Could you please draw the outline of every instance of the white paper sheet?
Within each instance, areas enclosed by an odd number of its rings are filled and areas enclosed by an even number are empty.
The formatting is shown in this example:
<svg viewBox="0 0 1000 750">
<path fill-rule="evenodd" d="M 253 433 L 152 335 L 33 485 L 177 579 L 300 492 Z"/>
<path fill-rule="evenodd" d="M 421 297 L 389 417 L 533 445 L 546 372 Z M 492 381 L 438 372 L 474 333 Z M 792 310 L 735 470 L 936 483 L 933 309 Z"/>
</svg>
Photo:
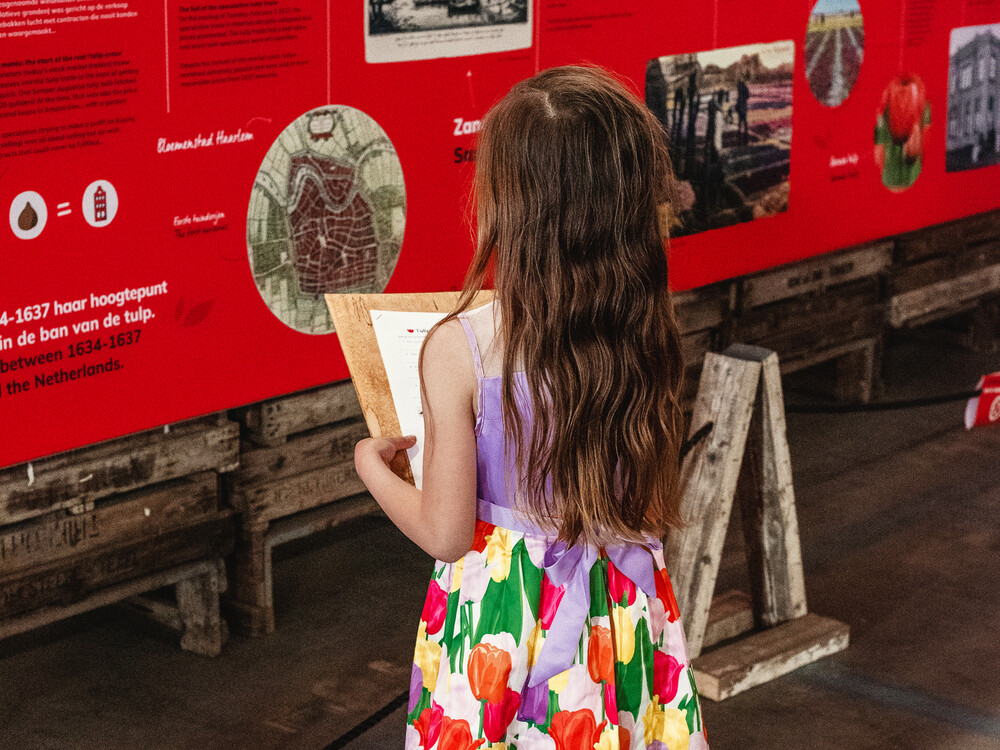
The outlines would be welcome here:
<svg viewBox="0 0 1000 750">
<path fill-rule="evenodd" d="M 416 445 L 407 451 L 416 486 L 421 488 L 424 435 L 424 429 L 418 365 L 420 348 L 429 330 L 446 315 L 442 312 L 406 312 L 374 310 L 370 312 L 377 343 L 385 368 L 396 413 L 403 435 L 415 435 L 417 439 Z"/>
</svg>

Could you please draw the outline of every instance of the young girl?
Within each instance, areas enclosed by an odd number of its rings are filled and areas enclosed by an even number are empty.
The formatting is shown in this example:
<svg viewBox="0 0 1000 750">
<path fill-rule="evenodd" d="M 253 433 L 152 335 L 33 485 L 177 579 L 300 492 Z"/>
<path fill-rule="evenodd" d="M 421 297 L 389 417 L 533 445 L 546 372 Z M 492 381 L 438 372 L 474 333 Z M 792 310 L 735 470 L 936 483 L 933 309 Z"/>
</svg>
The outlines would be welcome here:
<svg viewBox="0 0 1000 750">
<path fill-rule="evenodd" d="M 387 465 L 397 451 L 413 446 L 413 438 L 366 439 L 356 446 L 356 470 L 393 523 L 437 560 L 422 614 L 411 680 L 406 747 L 443 750 L 707 749 L 697 693 L 686 655 L 681 624 L 659 541 L 678 521 L 678 452 L 683 422 L 677 399 L 682 369 L 658 210 L 669 201 L 672 178 L 661 125 L 620 82 L 598 69 L 568 67 L 546 70 L 516 85 L 485 117 L 479 137 L 475 183 L 478 243 L 457 312 L 446 317 L 426 338 L 421 365 L 426 434 L 422 491 L 394 476 Z M 492 271 L 496 300 L 483 308 L 467 308 Z"/>
</svg>

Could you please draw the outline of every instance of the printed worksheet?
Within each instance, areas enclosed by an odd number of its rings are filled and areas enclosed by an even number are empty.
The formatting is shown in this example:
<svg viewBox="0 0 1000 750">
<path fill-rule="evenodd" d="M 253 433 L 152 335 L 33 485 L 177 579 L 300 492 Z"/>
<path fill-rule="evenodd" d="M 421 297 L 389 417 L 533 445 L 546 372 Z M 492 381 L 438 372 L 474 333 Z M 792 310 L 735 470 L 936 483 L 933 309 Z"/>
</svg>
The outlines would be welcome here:
<svg viewBox="0 0 1000 750">
<path fill-rule="evenodd" d="M 424 433 L 424 428 L 418 365 L 421 346 L 429 330 L 445 316 L 445 312 L 407 312 L 376 310 L 370 312 L 377 343 L 384 365 L 402 435 L 416 435 L 417 439 L 415 446 L 407 451 L 416 487 L 421 488 Z"/>
</svg>

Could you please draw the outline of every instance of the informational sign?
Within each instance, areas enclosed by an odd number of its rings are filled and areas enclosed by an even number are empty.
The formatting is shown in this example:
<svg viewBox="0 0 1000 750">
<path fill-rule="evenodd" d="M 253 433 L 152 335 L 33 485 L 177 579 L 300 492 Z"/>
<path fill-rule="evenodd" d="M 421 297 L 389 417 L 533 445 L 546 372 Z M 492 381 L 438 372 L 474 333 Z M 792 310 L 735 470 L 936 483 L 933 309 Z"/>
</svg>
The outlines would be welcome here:
<svg viewBox="0 0 1000 750">
<path fill-rule="evenodd" d="M 672 284 L 682 290 L 1000 205 L 994 167 L 1000 159 L 1000 0 L 774 0 L 765 8 L 734 0 L 653 2 L 586 0 L 188 0 L 89 2 L 62 0 L 0 0 L 0 205 L 7 217 L 0 240 L 0 467 L 342 378 L 348 375 L 322 296 L 329 292 L 416 292 L 459 288 L 472 249 L 468 193 L 481 117 L 515 82 L 547 67 L 573 63 L 602 64 L 629 81 L 671 134 L 683 222 L 669 248 Z"/>
</svg>

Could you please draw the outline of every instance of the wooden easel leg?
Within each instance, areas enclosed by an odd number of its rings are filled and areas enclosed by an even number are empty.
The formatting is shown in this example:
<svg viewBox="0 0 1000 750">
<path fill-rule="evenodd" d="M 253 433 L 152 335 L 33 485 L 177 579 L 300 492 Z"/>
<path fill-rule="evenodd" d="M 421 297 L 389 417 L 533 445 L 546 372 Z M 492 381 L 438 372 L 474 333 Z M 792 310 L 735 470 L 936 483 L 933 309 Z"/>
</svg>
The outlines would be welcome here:
<svg viewBox="0 0 1000 750">
<path fill-rule="evenodd" d="M 772 352 L 762 359 L 762 375 L 758 389 L 759 397 L 752 422 L 750 443 L 744 459 L 743 481 L 739 494 L 750 576 L 752 600 L 756 623 L 760 626 L 771 626 L 806 615 L 807 607 L 789 449 L 787 441 L 782 389 L 777 355 Z"/>
<path fill-rule="evenodd" d="M 710 421 L 715 424 L 706 439 L 686 457 L 681 472 L 682 499 L 680 512 L 689 525 L 668 535 L 664 551 L 665 559 L 685 626 L 689 654 L 692 658 L 701 652 L 720 561 L 760 372 L 760 362 L 707 353 L 692 416 L 691 434 Z"/>
<path fill-rule="evenodd" d="M 206 656 L 218 656 L 228 636 L 226 625 L 220 615 L 219 599 L 221 594 L 225 589 L 225 575 L 224 566 L 220 558 L 218 565 L 209 572 L 179 581 L 176 585 L 176 593 L 179 617 L 182 626 L 181 645 L 182 649 Z"/>
</svg>

